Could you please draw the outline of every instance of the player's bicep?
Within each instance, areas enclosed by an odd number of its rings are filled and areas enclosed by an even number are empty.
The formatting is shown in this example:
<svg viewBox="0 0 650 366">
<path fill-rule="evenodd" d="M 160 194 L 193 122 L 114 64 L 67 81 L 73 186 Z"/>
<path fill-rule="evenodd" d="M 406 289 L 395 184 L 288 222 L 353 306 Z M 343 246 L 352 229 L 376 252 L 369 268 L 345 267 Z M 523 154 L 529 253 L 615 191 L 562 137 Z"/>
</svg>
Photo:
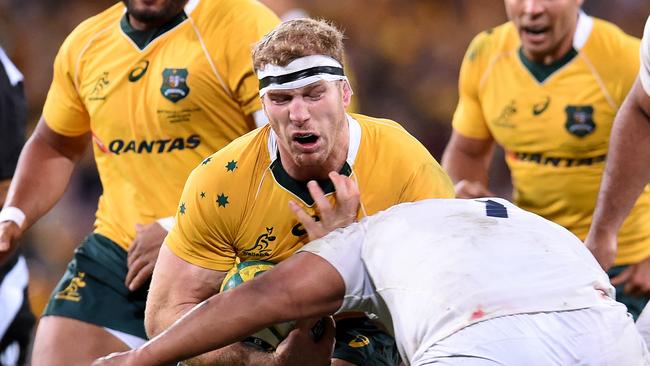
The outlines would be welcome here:
<svg viewBox="0 0 650 366">
<path fill-rule="evenodd" d="M 33 134 L 30 138 L 30 145 L 35 144 L 44 148 L 49 149 L 62 156 L 76 163 L 84 154 L 90 142 L 90 133 L 86 133 L 76 136 L 70 136 L 64 135 L 51 128 L 43 116 L 42 116 L 37 125 Z"/>
<path fill-rule="evenodd" d="M 357 223 L 342 229 L 338 229 L 319 239 L 309 243 L 297 253 L 307 252 L 319 257 L 335 270 L 343 285 L 342 301 L 337 311 L 366 311 L 367 299 L 373 296 L 374 290 L 362 259 L 362 254 L 365 232 L 361 223 Z"/>
<path fill-rule="evenodd" d="M 153 274 L 147 300 L 145 322 L 148 335 L 152 336 L 158 334 L 195 305 L 217 293 L 226 272 L 212 270 L 193 265 L 177 256 L 163 244 L 160 250 Z"/>
</svg>

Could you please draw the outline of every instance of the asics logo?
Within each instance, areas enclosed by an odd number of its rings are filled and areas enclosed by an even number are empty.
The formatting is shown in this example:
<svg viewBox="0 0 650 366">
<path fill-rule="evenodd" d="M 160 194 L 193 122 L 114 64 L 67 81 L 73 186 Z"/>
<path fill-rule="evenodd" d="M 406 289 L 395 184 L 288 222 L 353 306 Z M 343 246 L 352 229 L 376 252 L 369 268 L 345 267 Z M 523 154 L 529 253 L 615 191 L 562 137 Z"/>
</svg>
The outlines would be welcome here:
<svg viewBox="0 0 650 366">
<path fill-rule="evenodd" d="M 149 64 L 149 60 L 142 60 L 129 74 L 127 79 L 131 82 L 135 82 L 139 80 L 146 72 L 148 68 Z"/>
<path fill-rule="evenodd" d="M 550 103 L 550 97 L 546 96 L 544 101 L 540 103 L 537 103 L 533 105 L 533 116 L 537 116 L 543 113 L 548 107 Z"/>
</svg>

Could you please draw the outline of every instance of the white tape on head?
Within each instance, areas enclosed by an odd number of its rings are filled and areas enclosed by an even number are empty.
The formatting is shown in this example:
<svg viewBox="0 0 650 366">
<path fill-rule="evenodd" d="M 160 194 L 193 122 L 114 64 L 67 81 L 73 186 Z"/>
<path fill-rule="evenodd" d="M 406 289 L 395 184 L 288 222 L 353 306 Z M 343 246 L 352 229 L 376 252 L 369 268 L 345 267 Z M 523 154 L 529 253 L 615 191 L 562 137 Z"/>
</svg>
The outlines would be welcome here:
<svg viewBox="0 0 650 366">
<path fill-rule="evenodd" d="M 23 211 L 16 207 L 9 206 L 4 208 L 0 212 L 0 222 L 11 221 L 17 224 L 21 229 L 25 221 L 26 217 Z"/>
<path fill-rule="evenodd" d="M 260 82 L 260 89 L 259 93 L 262 98 L 269 90 L 284 90 L 301 88 L 321 80 L 330 81 L 342 80 L 349 81 L 344 74 L 342 65 L 336 60 L 330 57 L 322 55 L 312 55 L 299 58 L 294 60 L 285 66 L 281 66 L 270 64 L 266 65 L 256 73 Z"/>
</svg>

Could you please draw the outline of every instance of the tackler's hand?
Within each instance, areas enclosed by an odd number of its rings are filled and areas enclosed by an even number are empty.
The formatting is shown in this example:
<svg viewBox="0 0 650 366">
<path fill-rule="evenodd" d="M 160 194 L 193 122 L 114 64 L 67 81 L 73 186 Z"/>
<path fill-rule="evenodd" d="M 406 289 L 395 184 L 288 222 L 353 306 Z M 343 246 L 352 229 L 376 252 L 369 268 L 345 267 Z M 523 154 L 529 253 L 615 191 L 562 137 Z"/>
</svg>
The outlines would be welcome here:
<svg viewBox="0 0 650 366">
<path fill-rule="evenodd" d="M 319 212 L 320 221 L 316 221 L 294 201 L 289 202 L 290 207 L 304 227 L 308 234 L 310 241 L 324 236 L 335 229 L 347 226 L 356 220 L 360 199 L 359 189 L 355 181 L 349 177 L 330 171 L 329 176 L 334 185 L 336 201 L 334 205 L 330 204 L 321 188 L 316 181 L 312 181 L 308 182 L 307 186 Z"/>
</svg>

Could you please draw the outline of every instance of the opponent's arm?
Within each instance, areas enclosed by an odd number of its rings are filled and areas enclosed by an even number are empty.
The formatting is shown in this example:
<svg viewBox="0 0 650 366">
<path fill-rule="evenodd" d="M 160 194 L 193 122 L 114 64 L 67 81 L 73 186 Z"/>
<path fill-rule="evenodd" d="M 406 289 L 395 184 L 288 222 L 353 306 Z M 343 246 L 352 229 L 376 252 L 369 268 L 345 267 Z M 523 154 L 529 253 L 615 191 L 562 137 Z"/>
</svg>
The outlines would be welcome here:
<svg viewBox="0 0 650 366">
<path fill-rule="evenodd" d="M 45 121 L 42 117 L 33 134 L 27 142 L 21 153 L 15 174 L 8 192 L 5 207 L 17 207 L 25 213 L 25 223 L 21 228 L 12 221 L 7 221 L 0 223 L 0 261 L 15 247 L 16 241 L 22 234 L 24 230 L 30 226 L 50 209 L 63 195 L 73 171 L 74 166 L 81 158 L 89 141 L 89 134 L 73 137 L 64 136 L 55 132 L 46 125 Z"/>
<path fill-rule="evenodd" d="M 147 333 L 151 338 L 161 333 L 198 304 L 218 293 L 220 285 L 227 272 L 210 270 L 193 265 L 176 256 L 167 246 L 163 244 L 156 264 L 148 296 L 145 314 L 145 325 Z M 274 353 L 261 352 L 240 343 L 236 343 L 220 349 L 205 349 L 209 351 L 184 362 L 187 366 L 213 365 L 242 366 L 252 366 L 293 365 L 284 362 L 286 358 L 295 358 L 301 355 L 290 355 L 305 337 L 296 339 L 287 347 Z M 230 312 L 220 314 L 220 318 L 231 319 Z M 258 309 L 257 305 L 263 297 L 259 298 L 251 303 L 256 304 L 254 308 Z"/>
<path fill-rule="evenodd" d="M 147 333 L 150 338 L 161 333 L 195 306 L 204 300 L 218 293 L 220 285 L 227 272 L 216 271 L 199 267 L 185 261 L 174 254 L 167 246 L 163 245 L 160 250 L 153 274 L 147 301 L 145 313 L 145 326 Z M 214 351 L 187 361 L 187 365 L 200 365 L 219 360 L 225 364 L 237 365 L 242 363 L 228 363 L 237 360 L 238 356 L 245 356 L 236 349 L 231 352 Z"/>
<path fill-rule="evenodd" d="M 474 198 L 495 196 L 488 188 L 488 171 L 493 153 L 494 143 L 492 139 L 477 139 L 464 136 L 454 131 L 446 148 L 443 154 L 442 161 L 442 166 L 448 173 L 455 185 L 456 194 L 458 198 Z"/>
<path fill-rule="evenodd" d="M 611 134 L 609 151 L 604 174 L 602 180 L 590 231 L 586 239 L 586 244 L 593 253 L 603 268 L 607 269 L 614 263 L 617 247 L 617 234 L 624 220 L 634 205 L 636 200 L 646 184 L 650 181 L 650 121 L 650 98 L 643 88 L 641 82 L 637 80 L 631 90 L 617 114 Z"/>
<path fill-rule="evenodd" d="M 162 365 L 188 358 L 201 353 L 228 345 L 270 325 L 295 319 L 304 319 L 331 314 L 341 306 L 345 290 L 345 285 L 337 270 L 324 259 L 312 253 L 299 253 L 282 262 L 264 275 L 222 294 L 215 295 L 190 311 L 168 329 L 140 348 L 129 352 L 115 355 L 96 362 L 94 366 L 121 365 L 133 365 L 144 366 Z M 331 344 L 322 346 L 320 351 L 329 355 Z M 153 275 L 156 279 L 159 262 Z M 166 257 L 161 250 L 161 259 Z M 323 339 L 331 339 L 331 334 Z"/>
</svg>

